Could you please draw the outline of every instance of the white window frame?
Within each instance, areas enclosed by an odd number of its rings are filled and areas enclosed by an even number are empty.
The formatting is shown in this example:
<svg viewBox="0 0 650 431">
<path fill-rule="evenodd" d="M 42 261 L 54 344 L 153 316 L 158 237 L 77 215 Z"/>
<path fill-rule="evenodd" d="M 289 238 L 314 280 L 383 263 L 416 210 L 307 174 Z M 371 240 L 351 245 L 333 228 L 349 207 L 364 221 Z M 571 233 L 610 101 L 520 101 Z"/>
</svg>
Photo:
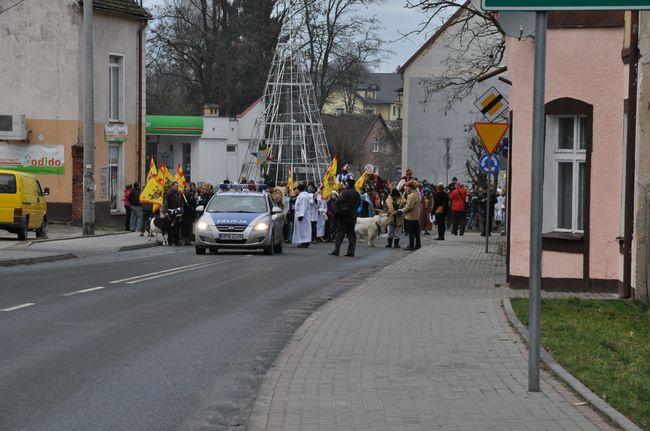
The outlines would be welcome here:
<svg viewBox="0 0 650 431">
<path fill-rule="evenodd" d="M 585 126 L 588 126 L 587 115 L 546 115 L 545 171 L 544 180 L 544 201 L 553 205 L 547 205 L 544 210 L 543 227 L 543 232 L 554 232 L 578 234 L 583 233 L 585 229 L 578 229 L 579 199 L 579 170 L 580 164 L 584 164 L 584 169 L 587 170 L 587 150 L 586 152 L 588 130 L 585 130 L 585 149 L 579 149 L 580 144 L 581 118 L 585 118 Z M 572 217 L 570 229 L 558 227 L 559 221 L 558 211 L 560 195 L 559 190 L 559 163 L 572 163 Z M 574 120 L 573 141 L 574 149 L 559 149 L 559 118 L 570 118 Z M 583 227 L 585 222 L 584 218 L 588 202 L 584 202 L 583 213 Z M 585 191 L 589 185 L 585 184 Z M 585 170 L 585 181 L 587 180 Z"/>
<path fill-rule="evenodd" d="M 378 153 L 379 151 L 379 141 L 377 137 L 375 137 L 377 136 L 373 137 L 372 146 L 372 152 L 374 153 Z"/>
<path fill-rule="evenodd" d="M 125 116 L 125 103 L 124 99 L 125 79 L 125 56 L 122 54 L 110 52 L 109 55 L 108 78 L 108 122 L 124 122 Z M 113 117 L 113 100 L 112 71 L 117 67 L 119 80 L 118 87 L 118 113 L 117 117 Z M 117 62 L 113 61 L 117 58 Z"/>
</svg>

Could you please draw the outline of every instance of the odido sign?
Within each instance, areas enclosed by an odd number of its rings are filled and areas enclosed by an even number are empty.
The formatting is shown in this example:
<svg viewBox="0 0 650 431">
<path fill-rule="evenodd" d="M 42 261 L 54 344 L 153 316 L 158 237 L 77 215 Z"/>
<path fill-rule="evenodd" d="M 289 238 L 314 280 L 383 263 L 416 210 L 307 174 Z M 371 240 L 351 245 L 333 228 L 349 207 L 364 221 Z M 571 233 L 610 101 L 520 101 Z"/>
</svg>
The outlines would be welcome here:
<svg viewBox="0 0 650 431">
<path fill-rule="evenodd" d="M 36 174 L 54 174 L 63 175 L 65 172 L 64 155 L 64 145 L 58 145 L 13 144 L 0 144 L 0 169 L 7 169 L 14 170 Z"/>
</svg>

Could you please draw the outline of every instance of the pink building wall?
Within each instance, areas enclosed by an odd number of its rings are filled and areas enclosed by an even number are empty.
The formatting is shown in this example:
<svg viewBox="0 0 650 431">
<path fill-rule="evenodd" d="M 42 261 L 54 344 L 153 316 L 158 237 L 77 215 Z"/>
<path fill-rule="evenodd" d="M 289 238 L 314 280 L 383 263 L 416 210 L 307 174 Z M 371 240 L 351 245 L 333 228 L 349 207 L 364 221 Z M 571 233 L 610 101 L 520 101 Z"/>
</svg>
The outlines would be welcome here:
<svg viewBox="0 0 650 431">
<path fill-rule="evenodd" d="M 624 31 L 620 28 L 548 29 L 546 102 L 565 97 L 574 98 L 593 105 L 593 149 L 591 158 L 590 250 L 589 270 L 591 279 L 614 280 L 622 278 L 619 260 L 619 247 L 616 238 L 619 234 L 622 167 L 622 150 L 626 68 L 621 58 Z M 529 277 L 530 180 L 532 135 L 532 102 L 534 45 L 532 41 L 507 38 L 508 74 L 513 84 L 510 94 L 510 102 L 513 113 L 513 123 L 511 152 L 512 162 L 512 182 L 509 197 L 511 203 L 510 238 L 510 276 Z M 583 255 L 557 252 L 543 251 L 543 278 L 583 278 Z"/>
</svg>

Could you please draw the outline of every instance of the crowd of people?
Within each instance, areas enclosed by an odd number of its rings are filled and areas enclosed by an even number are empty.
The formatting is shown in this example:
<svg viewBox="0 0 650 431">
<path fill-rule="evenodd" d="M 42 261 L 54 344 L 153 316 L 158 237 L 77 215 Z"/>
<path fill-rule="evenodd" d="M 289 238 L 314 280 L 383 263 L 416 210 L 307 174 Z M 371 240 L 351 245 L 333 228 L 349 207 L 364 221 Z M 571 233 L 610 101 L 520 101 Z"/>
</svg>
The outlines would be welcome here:
<svg viewBox="0 0 650 431">
<path fill-rule="evenodd" d="M 410 170 L 397 182 L 387 182 L 372 173 L 360 187 L 349 170 L 351 166 L 345 165 L 337 176 L 337 186 L 330 196 L 324 197 L 321 188 L 312 182 L 297 182 L 291 191 L 288 182 L 277 184 L 267 179 L 266 185 L 274 203 L 285 212 L 285 223 L 283 231 L 285 242 L 294 244 L 300 248 L 308 248 L 311 243 L 334 242 L 334 249 L 330 254 L 338 256 L 343 241 L 347 236 L 348 246 L 346 256 L 354 256 L 356 245 L 355 225 L 358 217 L 373 217 L 377 214 L 385 214 L 387 218 L 387 248 L 399 248 L 403 237 L 408 238 L 408 244 L 403 250 L 418 250 L 421 246 L 421 236 L 437 231 L 436 240 L 443 241 L 447 230 L 451 229 L 451 234 L 462 236 L 467 229 L 480 230 L 483 236 L 491 234 L 493 224 L 500 230 L 505 218 L 505 192 L 499 187 L 488 199 L 486 191 L 476 185 L 467 188 L 454 177 L 451 183 L 446 186 L 442 183 L 435 185 L 426 180 L 419 181 Z M 193 226 L 198 216 L 196 208 L 207 204 L 215 192 L 212 184 L 188 182 L 182 191 L 178 190 L 178 182 L 173 182 L 166 188 L 163 203 L 163 213 L 172 215 L 169 237 L 169 245 L 185 245 L 193 241 Z M 152 204 L 140 203 L 140 184 L 127 185 L 124 191 L 124 203 L 126 210 L 125 229 L 143 235 L 147 227 L 147 222 L 155 210 Z M 257 190 L 258 185 L 241 177 L 239 184 L 245 184 L 251 192 Z M 487 223 L 488 210 L 491 215 L 491 223 Z M 224 185 L 227 189 L 230 183 L 226 180 Z"/>
<path fill-rule="evenodd" d="M 445 232 L 450 228 L 452 234 L 462 236 L 469 229 L 481 231 L 481 236 L 490 235 L 495 224 L 500 230 L 505 218 L 505 192 L 499 187 L 488 201 L 487 191 L 475 185 L 467 188 L 454 177 L 448 186 L 441 183 L 435 185 L 426 180 L 419 182 L 409 169 L 399 182 L 385 182 L 375 175 L 370 175 L 359 191 L 355 191 L 355 182 L 347 164 L 338 175 L 337 180 L 340 189 L 324 200 L 320 189 L 314 183 L 298 184 L 291 192 L 285 183 L 272 187 L 283 202 L 287 210 L 285 233 L 286 242 L 293 243 L 302 248 L 306 248 L 312 243 L 327 241 L 336 243 L 332 255 L 339 255 L 341 243 L 346 236 L 349 243 L 347 256 L 354 256 L 356 241 L 354 227 L 357 217 L 372 217 L 376 214 L 386 214 L 388 218 L 386 247 L 399 249 L 402 236 L 408 237 L 408 244 L 403 250 L 418 250 L 421 246 L 421 235 L 430 235 L 436 225 L 437 235 L 436 240 L 445 240 Z M 488 227 L 487 221 L 488 210 L 492 216 Z"/>
<path fill-rule="evenodd" d="M 209 183 L 202 183 L 199 188 L 195 182 L 186 183 L 183 190 L 179 190 L 179 182 L 173 181 L 165 189 L 163 199 L 162 212 L 170 216 L 169 245 L 189 245 L 193 240 L 193 226 L 198 216 L 196 209 L 199 205 L 204 207 L 215 193 L 213 185 Z M 135 183 L 124 188 L 125 222 L 125 230 L 136 232 L 143 236 L 148 227 L 147 224 L 157 208 L 154 208 L 154 204 L 140 202 L 141 189 L 139 183 Z"/>
</svg>

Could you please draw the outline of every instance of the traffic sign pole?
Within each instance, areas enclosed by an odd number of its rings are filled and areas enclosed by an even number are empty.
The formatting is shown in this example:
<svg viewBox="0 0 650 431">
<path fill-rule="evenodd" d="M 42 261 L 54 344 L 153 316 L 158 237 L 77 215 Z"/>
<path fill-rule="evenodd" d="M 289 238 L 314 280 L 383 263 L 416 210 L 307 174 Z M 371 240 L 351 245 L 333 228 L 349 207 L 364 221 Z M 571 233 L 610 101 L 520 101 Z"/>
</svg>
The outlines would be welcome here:
<svg viewBox="0 0 650 431">
<path fill-rule="evenodd" d="M 543 201 L 543 184 L 542 180 L 544 161 L 545 85 L 547 18 L 547 12 L 536 12 L 536 19 L 534 79 L 533 104 L 533 139 L 531 181 L 530 263 L 529 274 L 529 372 L 528 391 L 533 392 L 540 392 L 540 320 L 541 308 L 541 275 L 542 253 L 541 244 Z"/>
<path fill-rule="evenodd" d="M 489 253 L 489 240 L 491 229 L 491 222 L 490 199 L 491 199 L 490 188 L 492 164 L 492 158 L 490 153 L 488 158 L 487 185 L 487 192 L 486 215 L 486 219 L 484 228 L 486 240 L 485 249 L 485 254 Z"/>
</svg>

